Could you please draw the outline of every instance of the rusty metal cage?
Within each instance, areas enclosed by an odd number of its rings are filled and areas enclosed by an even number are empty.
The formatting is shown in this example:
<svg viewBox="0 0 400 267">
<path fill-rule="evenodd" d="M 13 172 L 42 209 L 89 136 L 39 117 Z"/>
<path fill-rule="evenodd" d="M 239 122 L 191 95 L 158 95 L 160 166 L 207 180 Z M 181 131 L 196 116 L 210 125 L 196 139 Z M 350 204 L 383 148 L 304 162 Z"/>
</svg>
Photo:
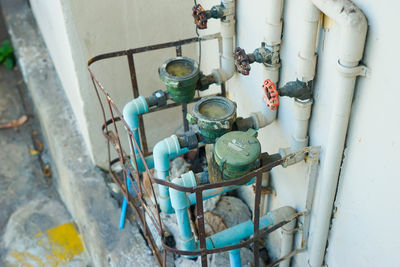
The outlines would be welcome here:
<svg viewBox="0 0 400 267">
<path fill-rule="evenodd" d="M 285 162 L 288 157 L 280 159 L 267 165 L 261 167 L 237 179 L 211 184 L 200 185 L 195 187 L 185 187 L 176 185 L 166 180 L 156 178 L 148 167 L 144 159 L 145 155 L 152 154 L 148 150 L 142 115 L 139 119 L 140 125 L 139 132 L 143 150 L 139 149 L 138 143 L 111 96 L 96 77 L 91 67 L 94 63 L 117 57 L 126 57 L 129 70 L 134 99 L 139 96 L 139 92 L 133 55 L 139 53 L 166 48 L 175 47 L 177 56 L 181 56 L 182 46 L 188 44 L 196 42 L 216 39 L 221 42 L 221 34 L 215 34 L 176 41 L 98 55 L 89 60 L 87 65 L 100 106 L 104 122 L 102 126 L 102 131 L 107 141 L 109 169 L 110 176 L 119 187 L 127 202 L 134 212 L 135 217 L 152 252 L 160 266 L 166 266 L 167 252 L 182 255 L 196 255 L 201 256 L 202 267 L 207 266 L 207 255 L 244 247 L 251 245 L 254 253 L 254 265 L 259 267 L 259 249 L 262 243 L 261 241 L 266 235 L 290 222 L 305 213 L 298 213 L 277 225 L 264 229 L 259 229 L 261 189 L 262 174 Z M 206 237 L 202 194 L 204 190 L 232 185 L 240 185 L 249 181 L 255 177 L 255 196 L 253 218 L 254 229 L 253 236 L 235 245 L 211 249 L 206 249 Z M 196 194 L 196 214 L 198 237 L 201 249 L 194 251 L 179 250 L 168 245 L 166 241 L 162 222 L 158 207 L 157 198 L 153 189 L 153 183 L 166 186 L 180 191 Z M 146 171 L 138 173 L 138 165 L 135 157 L 131 158 L 124 150 L 121 144 L 118 129 L 119 125 L 125 126 L 129 140 L 130 150 L 134 151 L 133 147 L 135 146 L 144 165 Z M 183 120 L 185 125 L 186 104 L 170 103 L 161 108 L 155 107 L 149 109 L 149 113 L 182 105 Z M 162 242 L 162 250 L 157 247 L 155 239 L 150 230 L 149 221 L 154 226 Z M 127 177 L 133 181 L 133 190 L 136 195 L 135 197 L 128 192 L 127 185 Z M 273 266 L 300 251 L 296 251 L 268 265 Z M 122 168 L 122 175 L 113 171 L 113 166 L 119 163 Z M 111 160 L 111 145 L 118 154 L 117 158 Z M 221 83 L 221 90 L 219 95 L 225 96 L 225 85 Z M 150 190 L 146 189 L 144 183 L 150 184 Z M 200 99 L 199 97 L 192 100 L 192 103 Z M 188 124 L 183 128 L 188 129 Z"/>
</svg>

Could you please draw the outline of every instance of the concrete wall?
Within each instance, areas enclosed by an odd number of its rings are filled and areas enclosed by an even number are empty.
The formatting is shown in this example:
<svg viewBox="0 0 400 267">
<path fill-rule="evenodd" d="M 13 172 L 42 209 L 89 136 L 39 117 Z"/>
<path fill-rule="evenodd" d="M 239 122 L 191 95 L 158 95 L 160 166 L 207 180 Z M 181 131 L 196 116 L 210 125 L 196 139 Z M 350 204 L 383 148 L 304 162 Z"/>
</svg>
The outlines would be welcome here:
<svg viewBox="0 0 400 267">
<path fill-rule="evenodd" d="M 400 196 L 395 191 L 400 185 L 399 175 L 395 168 L 400 148 L 400 124 L 396 103 L 400 96 L 396 80 L 398 60 L 393 53 L 400 44 L 400 39 L 391 29 L 400 3 L 389 1 L 355 0 L 369 20 L 369 27 L 364 62 L 371 70 L 370 78 L 359 78 L 356 89 L 336 203 L 326 260 L 329 266 L 395 266 L 396 250 L 400 245 L 400 241 L 395 238 L 400 232 L 394 223 L 398 216 L 392 206 L 400 201 Z M 193 1 L 119 1 L 118 4 L 103 0 L 78 1 L 74 0 L 57 1 L 31 0 L 32 6 L 65 88 L 70 98 L 87 142 L 98 163 L 103 161 L 97 157 L 104 147 L 104 142 L 98 131 L 101 121 L 98 108 L 85 68 L 85 63 L 88 58 L 99 53 L 165 41 L 180 39 L 194 35 L 190 8 Z M 336 44 L 341 30 L 333 23 L 325 23 L 325 28 L 321 30 L 318 51 L 318 62 L 315 92 L 310 129 L 310 144 L 322 146 L 321 166 L 324 163 L 324 145 L 327 139 L 337 72 L 335 66 L 337 57 Z M 299 164 L 286 169 L 279 167 L 273 170 L 271 182 L 277 194 L 270 197 L 268 205 L 271 210 L 286 204 L 303 211 L 306 194 L 306 164 Z M 237 102 L 239 116 L 245 116 L 265 108 L 261 94 L 261 84 L 267 78 L 263 66 L 253 63 L 251 73 L 248 77 L 237 75 L 228 83 L 229 96 Z M 266 1 L 260 0 L 249 1 L 239 0 L 237 4 L 237 45 L 249 52 L 260 45 L 265 17 L 263 10 L 267 9 Z M 282 53 L 281 85 L 294 79 L 298 40 L 302 37 L 297 21 L 301 19 L 301 1 L 285 1 Z M 292 126 L 292 99 L 281 98 L 277 121 L 261 131 L 259 135 L 263 150 L 273 153 L 289 145 Z M 139 83 L 146 95 L 161 87 L 156 70 L 161 61 L 174 54 L 170 51 L 142 55 L 137 57 Z M 129 89 L 129 80 L 126 72 L 119 73 L 118 62 L 114 62 L 111 68 L 97 68 L 96 72 L 101 76 L 119 105 L 123 105 L 131 96 Z M 216 66 L 216 44 L 203 44 L 202 68 L 206 73 Z M 278 240 L 279 234 L 275 233 L 270 240 L 271 255 L 276 257 L 279 253 Z M 295 266 L 306 266 L 307 255 L 304 253 L 295 257 Z M 218 31 L 218 22 L 211 22 L 206 34 Z M 251 204 L 252 189 L 243 190 L 242 195 Z M 200 1 L 206 9 L 218 1 Z M 196 57 L 196 48 L 191 47 L 189 55 Z M 160 139 L 160 135 L 154 131 L 153 138 Z"/>
<path fill-rule="evenodd" d="M 101 133 L 100 128 L 103 123 L 100 110 L 90 77 L 86 68 L 86 63 L 88 59 L 98 54 L 193 37 L 195 34 L 191 16 L 171 16 L 171 14 L 184 14 L 191 11 L 192 3 L 187 1 L 183 2 L 178 0 L 168 1 L 148 1 L 144 0 L 134 1 L 125 0 L 116 2 L 104 0 L 57 0 L 53 1 L 41 0 L 30 0 L 32 8 L 61 80 L 73 108 L 87 145 L 96 164 L 105 167 L 106 163 L 106 151 L 105 140 Z M 124 105 L 133 98 L 126 56 L 97 63 L 93 66 L 96 76 L 110 93 L 121 112 Z M 158 67 L 167 59 L 175 55 L 175 49 L 167 49 L 135 55 L 135 63 L 140 93 L 145 96 L 150 95 L 153 91 L 165 88 L 158 77 Z M 145 123 L 148 134 L 150 148 L 159 140 L 172 134 L 181 124 L 179 108 L 145 116 Z M 197 59 L 197 44 L 183 46 L 183 55 Z M 122 137 L 125 143 L 126 138 Z M 160 125 L 163 130 L 159 130 Z"/>
</svg>

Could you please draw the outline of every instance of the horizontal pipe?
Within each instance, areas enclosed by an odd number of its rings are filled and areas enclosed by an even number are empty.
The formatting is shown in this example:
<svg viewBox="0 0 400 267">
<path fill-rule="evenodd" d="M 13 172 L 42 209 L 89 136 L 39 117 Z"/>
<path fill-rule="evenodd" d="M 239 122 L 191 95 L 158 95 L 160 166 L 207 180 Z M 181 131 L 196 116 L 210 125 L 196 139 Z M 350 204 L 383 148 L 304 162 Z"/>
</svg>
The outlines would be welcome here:
<svg viewBox="0 0 400 267">
<path fill-rule="evenodd" d="M 189 198 L 185 192 L 170 188 L 171 203 L 176 213 L 179 231 L 179 242 L 178 246 L 185 250 L 192 250 L 199 249 L 199 243 L 195 241 L 190 226 L 190 221 L 187 209 L 194 201 L 189 201 Z M 252 220 L 249 220 L 245 222 L 234 226 L 206 238 L 206 245 L 207 249 L 219 248 L 222 247 L 237 244 L 242 240 L 251 236 L 254 232 L 254 226 Z M 276 224 L 280 223 L 296 213 L 293 208 L 286 206 L 270 212 L 260 218 L 259 225 L 260 229 Z M 181 186 L 190 187 L 196 186 L 196 181 L 194 172 L 190 171 L 187 173 L 183 174 L 181 178 L 177 178 L 173 179 L 173 183 Z"/>
</svg>

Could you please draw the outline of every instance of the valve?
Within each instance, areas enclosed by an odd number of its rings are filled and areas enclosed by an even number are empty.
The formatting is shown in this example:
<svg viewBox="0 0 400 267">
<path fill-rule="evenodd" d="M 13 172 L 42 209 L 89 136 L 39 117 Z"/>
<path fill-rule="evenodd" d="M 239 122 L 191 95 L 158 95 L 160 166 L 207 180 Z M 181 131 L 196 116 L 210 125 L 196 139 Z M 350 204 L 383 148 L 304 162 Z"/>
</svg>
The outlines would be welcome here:
<svg viewBox="0 0 400 267">
<path fill-rule="evenodd" d="M 239 48 L 241 47 L 236 47 L 234 55 L 235 65 L 237 68 L 238 72 L 244 75 L 249 75 L 250 69 L 251 69 L 250 64 L 250 60 L 244 49 Z"/>
<path fill-rule="evenodd" d="M 198 4 L 194 6 L 192 10 L 193 11 L 192 15 L 194 19 L 195 24 L 197 25 L 198 29 L 205 29 L 207 28 L 207 24 L 208 18 L 206 10 L 199 4 Z"/>
<path fill-rule="evenodd" d="M 262 86 L 264 94 L 263 95 L 265 101 L 267 106 L 273 111 L 277 110 L 277 109 L 279 105 L 279 95 L 275 85 L 270 79 L 266 79 L 263 84 Z"/>
</svg>

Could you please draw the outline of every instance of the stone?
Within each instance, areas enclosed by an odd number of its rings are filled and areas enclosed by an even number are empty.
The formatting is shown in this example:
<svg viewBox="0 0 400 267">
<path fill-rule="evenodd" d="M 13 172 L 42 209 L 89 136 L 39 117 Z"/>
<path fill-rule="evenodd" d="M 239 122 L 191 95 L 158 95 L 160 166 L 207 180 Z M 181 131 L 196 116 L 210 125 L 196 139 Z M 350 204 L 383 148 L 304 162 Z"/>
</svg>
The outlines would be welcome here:
<svg viewBox="0 0 400 267">
<path fill-rule="evenodd" d="M 222 196 L 220 201 L 217 203 L 216 207 L 212 212 L 222 218 L 227 227 L 231 227 L 251 219 L 251 213 L 247 205 L 240 199 L 235 197 L 229 196 Z"/>
<path fill-rule="evenodd" d="M 213 211 L 216 207 L 221 198 L 221 195 L 217 195 L 217 196 L 211 198 L 204 201 L 203 202 L 203 208 L 204 212 L 209 212 Z"/>
<path fill-rule="evenodd" d="M 183 174 L 189 171 L 191 165 L 185 161 L 182 157 L 177 157 L 170 162 L 170 180 L 179 177 Z"/>
</svg>

